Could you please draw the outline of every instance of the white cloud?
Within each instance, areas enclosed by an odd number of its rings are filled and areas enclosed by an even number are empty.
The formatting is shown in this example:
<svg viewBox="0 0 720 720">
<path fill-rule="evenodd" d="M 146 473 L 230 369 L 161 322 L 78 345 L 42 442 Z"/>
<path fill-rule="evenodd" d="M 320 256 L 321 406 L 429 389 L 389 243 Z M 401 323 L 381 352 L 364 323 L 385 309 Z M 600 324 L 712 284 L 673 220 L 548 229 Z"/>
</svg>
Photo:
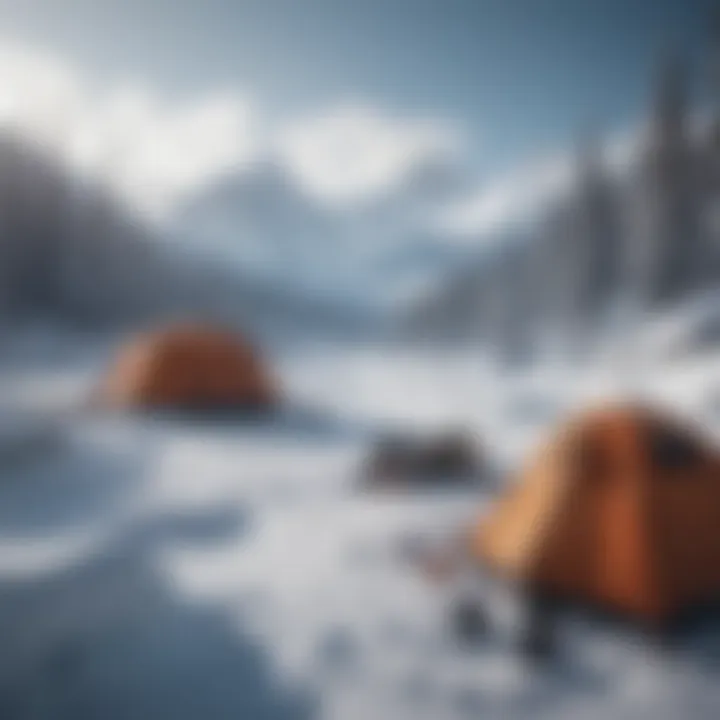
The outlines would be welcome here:
<svg viewBox="0 0 720 720">
<path fill-rule="evenodd" d="M 50 56 L 35 50 L 29 50 L 13 43 L 0 42 L 0 123 L 19 125 L 26 131 L 43 141 L 58 142 L 63 132 L 74 118 L 81 114 L 85 100 L 79 79 L 69 66 Z"/>
<path fill-rule="evenodd" d="M 183 199 L 230 169 L 250 165 L 259 155 L 273 155 L 311 199 L 342 206 L 384 197 L 411 181 L 418 170 L 459 158 L 462 142 L 457 128 L 446 122 L 397 117 L 367 105 L 342 105 L 327 111 L 288 122 L 276 130 L 265 128 L 261 137 L 258 109 L 243 95 L 235 91 L 212 94 L 183 104 L 169 101 L 137 81 L 97 93 L 87 76 L 61 59 L 36 49 L 0 40 L 0 125 L 16 125 L 39 141 L 56 149 L 80 172 L 100 177 L 139 210 L 156 218 L 169 217 Z"/>
<path fill-rule="evenodd" d="M 114 93 L 80 121 L 69 147 L 72 160 L 80 167 L 89 167 L 108 177 L 125 198 L 138 203 L 144 209 L 158 215 L 170 212 L 185 196 L 225 172 L 252 162 L 260 150 L 254 114 L 250 104 L 233 95 L 218 95 L 205 98 L 194 104 L 183 106 L 164 104 L 146 89 L 131 87 Z"/>
<path fill-rule="evenodd" d="M 297 121 L 288 126 L 278 136 L 278 152 L 291 173 L 308 193 L 321 201 L 344 205 L 376 198 L 389 193 L 403 184 L 414 172 L 428 163 L 445 160 L 458 154 L 462 144 L 460 134 L 455 126 L 437 121 L 400 118 L 382 113 L 368 105 L 343 105 L 324 113 Z"/>
<path fill-rule="evenodd" d="M 58 58 L 8 42 L 0 42 L 0 125 L 19 127 L 34 139 L 55 149 L 80 171 L 100 176 L 141 211 L 159 217 L 169 212 L 184 195 L 232 167 L 249 162 L 260 150 L 254 110 L 248 101 L 236 93 L 214 94 L 184 105 L 168 102 L 147 88 L 134 83 L 102 94 L 94 92 L 88 78 Z"/>
</svg>

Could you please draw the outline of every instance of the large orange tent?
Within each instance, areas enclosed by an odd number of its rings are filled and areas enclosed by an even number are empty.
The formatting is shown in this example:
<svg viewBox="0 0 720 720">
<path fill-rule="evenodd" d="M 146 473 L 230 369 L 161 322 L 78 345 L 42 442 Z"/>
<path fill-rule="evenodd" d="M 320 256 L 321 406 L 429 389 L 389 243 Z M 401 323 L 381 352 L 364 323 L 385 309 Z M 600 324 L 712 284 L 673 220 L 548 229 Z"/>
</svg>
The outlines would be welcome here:
<svg viewBox="0 0 720 720">
<path fill-rule="evenodd" d="M 98 390 L 97 398 L 100 403 L 112 406 L 131 406 L 153 408 L 265 407 L 275 402 L 276 392 L 265 366 L 255 350 L 241 336 L 219 329 L 197 324 L 179 324 L 157 331 L 141 335 L 122 348 L 110 371 Z"/>
<path fill-rule="evenodd" d="M 664 414 L 642 407 L 616 406 L 596 409 L 569 422 L 534 456 L 516 484 L 487 517 L 472 530 L 472 553 L 492 568 L 523 585 L 556 598 L 576 600 L 629 615 L 649 626 L 663 626 L 694 607 L 712 605 L 720 598 L 720 460 L 701 433 Z"/>
</svg>

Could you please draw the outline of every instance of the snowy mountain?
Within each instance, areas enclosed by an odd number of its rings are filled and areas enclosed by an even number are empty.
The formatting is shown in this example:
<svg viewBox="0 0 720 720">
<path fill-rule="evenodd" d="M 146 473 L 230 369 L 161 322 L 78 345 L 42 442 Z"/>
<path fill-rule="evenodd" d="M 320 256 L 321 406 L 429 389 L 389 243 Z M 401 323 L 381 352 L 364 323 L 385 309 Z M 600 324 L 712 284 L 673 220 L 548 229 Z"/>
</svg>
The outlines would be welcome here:
<svg viewBox="0 0 720 720">
<path fill-rule="evenodd" d="M 444 267 L 459 263 L 462 252 L 430 229 L 430 215 L 465 181 L 459 172 L 441 164 L 425 164 L 408 176 L 402 186 L 383 196 L 341 207 L 321 202 L 307 193 L 280 162 L 264 161 L 225 175 L 188 198 L 179 210 L 170 230 L 188 247 L 201 248 L 244 273 L 334 301 L 379 309 L 391 304 L 405 281 L 431 269 L 436 276 Z"/>
<path fill-rule="evenodd" d="M 183 244 L 170 231 L 151 226 L 98 182 L 77 179 L 50 154 L 18 134 L 0 134 L 0 323 L 9 324 L 25 321 L 51 321 L 101 330 L 191 315 L 239 325 L 263 337 L 292 337 L 322 333 L 356 333 L 373 321 L 349 303 L 339 303 L 290 280 L 294 273 L 301 273 L 301 245 L 278 248 L 277 244 L 292 237 L 291 228 L 302 227 L 307 236 L 298 240 L 306 244 L 321 233 L 312 231 L 313 215 L 290 191 L 282 193 L 281 176 L 266 171 L 245 179 L 241 188 L 227 184 L 218 188 L 216 205 L 244 200 L 243 214 L 229 218 L 234 235 L 246 241 L 244 258 L 260 257 L 262 242 L 249 250 L 247 243 L 258 236 L 251 225 L 262 227 L 266 247 L 276 242 L 276 256 L 282 250 L 287 261 L 283 277 L 263 271 L 259 262 L 248 267 L 223 261 L 222 255 L 200 245 Z M 283 213 L 277 212 L 279 203 L 283 203 Z"/>
</svg>

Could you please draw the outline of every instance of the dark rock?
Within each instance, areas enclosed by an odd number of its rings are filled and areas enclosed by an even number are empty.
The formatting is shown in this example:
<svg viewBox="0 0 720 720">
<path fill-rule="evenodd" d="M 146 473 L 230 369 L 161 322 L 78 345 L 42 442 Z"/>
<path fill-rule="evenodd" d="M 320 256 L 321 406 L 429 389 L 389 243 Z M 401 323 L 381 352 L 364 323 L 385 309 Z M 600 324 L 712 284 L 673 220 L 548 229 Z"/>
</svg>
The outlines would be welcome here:
<svg viewBox="0 0 720 720">
<path fill-rule="evenodd" d="M 481 468 L 480 459 L 471 439 L 462 433 L 446 433 L 432 438 L 418 438 L 398 436 L 382 438 L 372 450 L 364 472 L 364 479 L 373 485 L 382 486 L 441 485 L 449 483 L 474 481 L 479 478 Z"/>
</svg>

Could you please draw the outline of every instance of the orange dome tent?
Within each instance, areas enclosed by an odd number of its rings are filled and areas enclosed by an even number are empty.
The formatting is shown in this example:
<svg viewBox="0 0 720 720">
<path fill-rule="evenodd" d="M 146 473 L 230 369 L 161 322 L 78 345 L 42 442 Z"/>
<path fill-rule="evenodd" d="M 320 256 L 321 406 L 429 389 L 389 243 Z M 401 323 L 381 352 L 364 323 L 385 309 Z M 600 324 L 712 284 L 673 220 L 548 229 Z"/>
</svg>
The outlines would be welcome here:
<svg viewBox="0 0 720 720">
<path fill-rule="evenodd" d="M 720 460 L 699 435 L 677 421 L 646 408 L 618 407 L 595 410 L 569 423 L 533 458 L 515 487 L 499 503 L 489 517 L 472 531 L 472 554 L 505 576 L 555 597 L 580 600 L 627 614 L 651 626 L 663 626 L 680 614 L 699 605 L 711 605 L 720 598 Z"/>
<path fill-rule="evenodd" d="M 264 366 L 254 350 L 241 338 L 221 330 L 199 325 L 188 325 L 175 326 L 141 336 L 122 349 L 109 374 L 98 391 L 99 402 L 113 406 L 132 406 L 154 408 L 263 407 L 275 401 L 275 391 Z"/>
</svg>

